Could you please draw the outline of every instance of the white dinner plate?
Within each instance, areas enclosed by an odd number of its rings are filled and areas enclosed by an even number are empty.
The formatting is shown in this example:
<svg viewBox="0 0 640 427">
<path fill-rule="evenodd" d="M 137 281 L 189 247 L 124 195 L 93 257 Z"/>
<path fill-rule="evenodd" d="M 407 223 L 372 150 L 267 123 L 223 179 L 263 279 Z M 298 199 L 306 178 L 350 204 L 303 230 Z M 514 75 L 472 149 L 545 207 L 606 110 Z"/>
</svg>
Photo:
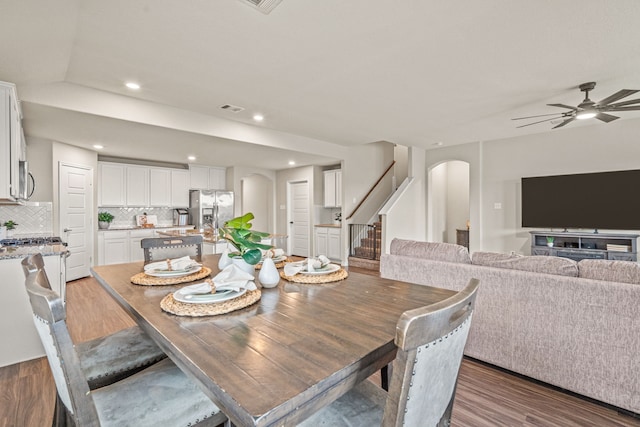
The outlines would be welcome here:
<svg viewBox="0 0 640 427">
<path fill-rule="evenodd" d="M 145 271 L 145 274 L 155 277 L 179 277 L 189 275 L 197 272 L 202 269 L 202 265 L 196 265 L 186 269 L 178 270 L 154 269 Z"/>
<path fill-rule="evenodd" d="M 239 297 L 246 293 L 247 289 L 242 289 L 238 292 L 231 290 L 218 291 L 214 294 L 210 293 L 204 294 L 182 294 L 182 289 L 173 293 L 174 299 L 180 302 L 197 304 L 218 303 Z"/>
<path fill-rule="evenodd" d="M 305 271 L 301 271 L 300 274 L 309 275 L 324 275 L 332 273 L 339 270 L 341 268 L 340 265 L 330 263 L 323 267 L 312 272 Z"/>
</svg>

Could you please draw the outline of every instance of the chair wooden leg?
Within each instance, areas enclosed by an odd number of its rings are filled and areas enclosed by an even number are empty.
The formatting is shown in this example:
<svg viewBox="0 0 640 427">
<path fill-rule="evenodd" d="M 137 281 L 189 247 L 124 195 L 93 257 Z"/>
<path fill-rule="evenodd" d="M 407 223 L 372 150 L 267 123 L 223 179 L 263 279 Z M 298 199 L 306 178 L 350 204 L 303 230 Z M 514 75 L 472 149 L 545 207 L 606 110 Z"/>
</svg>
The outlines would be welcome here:
<svg viewBox="0 0 640 427">
<path fill-rule="evenodd" d="M 385 365 L 385 366 L 381 368 L 380 372 L 381 376 L 381 387 L 386 391 L 388 391 L 389 387 L 389 365 Z"/>
</svg>

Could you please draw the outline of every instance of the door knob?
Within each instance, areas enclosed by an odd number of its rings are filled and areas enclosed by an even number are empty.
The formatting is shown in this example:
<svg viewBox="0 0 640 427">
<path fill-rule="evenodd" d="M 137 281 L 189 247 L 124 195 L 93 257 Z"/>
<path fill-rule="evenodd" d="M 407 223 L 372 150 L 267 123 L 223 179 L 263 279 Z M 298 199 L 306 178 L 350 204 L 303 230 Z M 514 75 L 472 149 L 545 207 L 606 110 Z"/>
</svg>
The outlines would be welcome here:
<svg viewBox="0 0 640 427">
<path fill-rule="evenodd" d="M 71 229 L 66 228 L 62 231 L 65 232 L 70 232 L 73 230 Z"/>
<path fill-rule="evenodd" d="M 295 222 L 291 221 L 288 223 L 292 224 Z"/>
</svg>

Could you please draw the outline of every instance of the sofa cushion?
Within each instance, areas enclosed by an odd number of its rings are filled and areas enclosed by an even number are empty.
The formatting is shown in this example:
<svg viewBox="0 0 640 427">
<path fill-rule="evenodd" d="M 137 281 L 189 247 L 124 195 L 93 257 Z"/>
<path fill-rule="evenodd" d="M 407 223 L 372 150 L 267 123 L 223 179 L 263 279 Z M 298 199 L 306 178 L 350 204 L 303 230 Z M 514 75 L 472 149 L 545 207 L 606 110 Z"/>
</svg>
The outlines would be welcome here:
<svg viewBox="0 0 640 427">
<path fill-rule="evenodd" d="M 476 265 L 518 270 L 532 272 L 574 277 L 578 277 L 578 262 L 567 258 L 546 256 L 530 256 L 512 255 L 490 252 L 475 252 L 472 259 L 472 263 Z"/>
<path fill-rule="evenodd" d="M 597 280 L 635 284 L 640 284 L 640 265 L 634 262 L 627 261 L 584 259 L 578 263 L 579 277 L 584 278 Z"/>
<path fill-rule="evenodd" d="M 396 238 L 391 241 L 390 250 L 391 254 L 432 260 L 449 262 L 471 264 L 471 259 L 467 248 L 460 245 L 448 243 L 438 243 L 398 239 Z"/>
</svg>

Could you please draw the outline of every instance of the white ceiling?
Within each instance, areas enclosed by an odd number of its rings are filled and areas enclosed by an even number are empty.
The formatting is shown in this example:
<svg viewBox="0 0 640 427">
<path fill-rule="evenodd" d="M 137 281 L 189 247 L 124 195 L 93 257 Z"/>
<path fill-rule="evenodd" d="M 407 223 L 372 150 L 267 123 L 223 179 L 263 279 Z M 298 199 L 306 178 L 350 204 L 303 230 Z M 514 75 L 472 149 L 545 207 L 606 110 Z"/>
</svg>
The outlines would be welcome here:
<svg viewBox="0 0 640 427">
<path fill-rule="evenodd" d="M 576 86 L 590 80 L 598 83 L 590 98 L 597 101 L 621 89 L 640 89 L 640 2 L 636 0 L 538 0 L 488 0 L 471 2 L 418 0 L 284 0 L 267 16 L 237 0 L 58 0 L 46 3 L 41 0 L 4 1 L 0 6 L 0 80 L 15 82 L 24 108 L 26 134 L 86 147 L 98 142 L 106 146 L 104 154 L 184 162 L 187 154 L 196 154 L 199 162 L 223 165 L 247 163 L 272 169 L 287 168 L 286 162 L 328 164 L 341 157 L 346 147 L 380 141 L 431 148 L 438 142 L 448 145 L 551 131 L 552 124 L 544 123 L 519 129 L 511 118 L 558 112 L 547 103 L 577 104 L 584 98 Z M 220 110 L 219 106 L 227 103 L 247 108 L 238 114 Z M 122 86 L 127 79 L 139 82 L 143 88 L 135 93 Z M 593 121 L 566 126 L 617 126 Z M 640 117 L 640 112 L 623 112 L 620 120 Z M 259 125 L 250 118 L 255 111 L 266 116 Z"/>
</svg>

